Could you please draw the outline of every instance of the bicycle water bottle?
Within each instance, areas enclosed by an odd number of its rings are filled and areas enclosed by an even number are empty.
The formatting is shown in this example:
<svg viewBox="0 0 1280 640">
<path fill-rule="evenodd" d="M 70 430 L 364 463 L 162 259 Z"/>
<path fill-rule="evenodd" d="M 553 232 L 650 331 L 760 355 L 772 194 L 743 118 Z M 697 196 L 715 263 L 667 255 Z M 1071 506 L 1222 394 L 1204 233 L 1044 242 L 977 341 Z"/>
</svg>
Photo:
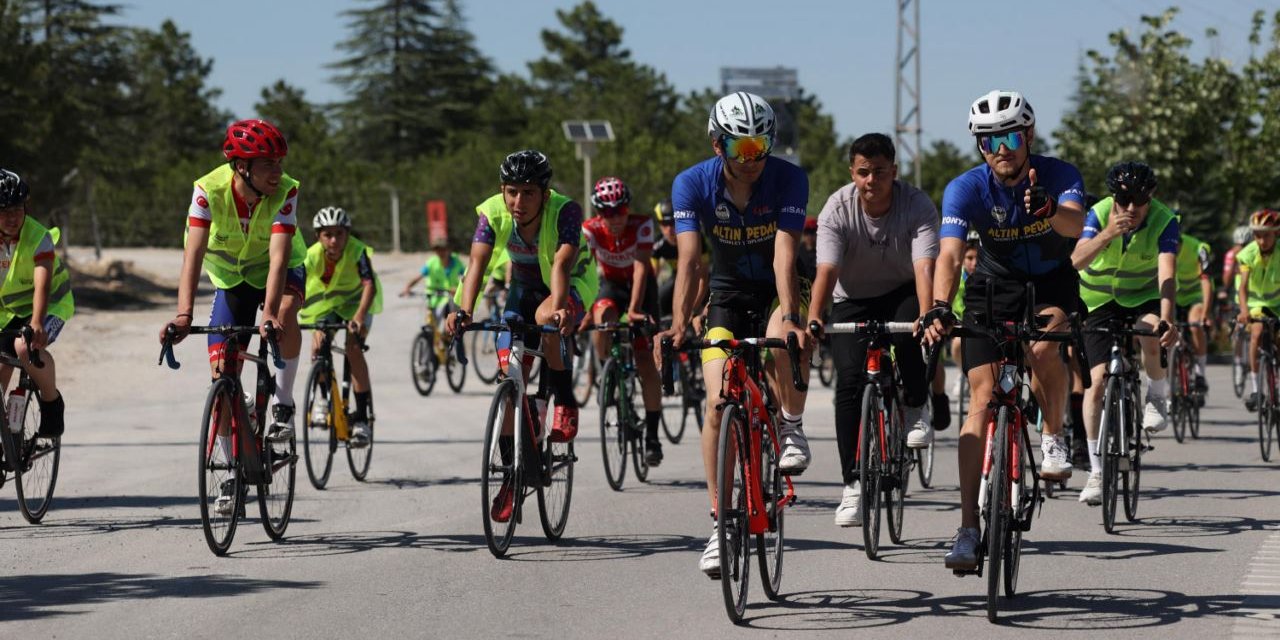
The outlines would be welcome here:
<svg viewBox="0 0 1280 640">
<path fill-rule="evenodd" d="M 20 386 L 13 390 L 9 396 L 7 406 L 7 415 L 9 428 L 12 433 L 17 434 L 22 432 L 23 425 L 22 424 L 27 402 L 27 398 L 25 393 L 26 389 Z"/>
</svg>

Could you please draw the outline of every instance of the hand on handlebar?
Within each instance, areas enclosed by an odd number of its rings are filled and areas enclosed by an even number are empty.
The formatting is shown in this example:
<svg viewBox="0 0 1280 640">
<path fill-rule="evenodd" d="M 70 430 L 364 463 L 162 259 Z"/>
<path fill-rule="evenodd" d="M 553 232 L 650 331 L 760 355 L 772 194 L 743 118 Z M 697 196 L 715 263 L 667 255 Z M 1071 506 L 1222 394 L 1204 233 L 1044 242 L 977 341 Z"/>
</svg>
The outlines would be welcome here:
<svg viewBox="0 0 1280 640">
<path fill-rule="evenodd" d="M 917 320 L 917 334 L 923 330 L 923 341 L 926 346 L 931 346 L 944 340 L 956 322 L 956 318 L 949 306 L 942 302 L 938 303 Z"/>
<path fill-rule="evenodd" d="M 1161 322 L 1156 330 L 1160 332 L 1159 339 L 1160 346 L 1166 349 L 1172 348 L 1178 343 L 1180 336 L 1179 332 L 1175 324 L 1164 321 Z"/>
<path fill-rule="evenodd" d="M 164 326 L 159 333 L 159 342 L 163 345 L 167 343 L 173 344 L 177 344 L 183 341 L 189 334 L 192 321 L 190 314 L 179 314 L 174 320 Z"/>
<path fill-rule="evenodd" d="M 460 326 L 466 323 L 470 320 L 470 314 L 463 310 L 459 310 L 446 316 L 444 329 L 446 334 L 453 336 L 457 334 Z"/>
</svg>

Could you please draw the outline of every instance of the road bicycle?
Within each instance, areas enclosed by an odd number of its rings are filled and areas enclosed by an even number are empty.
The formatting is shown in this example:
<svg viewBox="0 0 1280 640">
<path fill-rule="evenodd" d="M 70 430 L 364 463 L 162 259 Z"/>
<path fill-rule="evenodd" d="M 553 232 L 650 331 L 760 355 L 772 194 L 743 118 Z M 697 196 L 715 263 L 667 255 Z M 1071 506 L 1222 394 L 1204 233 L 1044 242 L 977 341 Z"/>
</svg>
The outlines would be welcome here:
<svg viewBox="0 0 1280 640">
<path fill-rule="evenodd" d="M 904 503 L 913 467 L 932 466 L 932 444 L 926 449 L 911 450 L 906 447 L 906 429 L 903 410 L 902 380 L 890 341 L 893 334 L 913 333 L 913 322 L 866 321 L 858 322 L 831 323 L 824 327 L 815 322 L 809 325 L 812 334 L 854 334 L 868 338 L 865 360 L 858 443 L 855 458 L 861 491 L 860 502 L 864 550 L 870 560 L 878 559 L 882 507 L 888 521 L 890 538 L 896 545 L 903 542 Z M 925 483 L 924 469 L 920 469 L 921 477 Z"/>
<path fill-rule="evenodd" d="M 649 467 L 646 461 L 647 443 L 644 434 L 645 426 L 643 414 L 636 411 L 635 402 L 637 396 L 638 371 L 635 361 L 633 341 L 651 334 L 649 323 L 625 323 L 611 322 L 587 327 L 588 331 L 608 334 L 610 341 L 609 355 L 601 367 L 598 402 L 600 410 L 600 428 L 603 459 L 607 482 L 614 491 L 622 490 L 629 450 L 635 478 L 641 482 L 647 482 Z"/>
<path fill-rule="evenodd" d="M 679 397 L 679 408 L 680 416 L 677 421 L 673 415 L 669 415 L 667 405 L 664 400 L 664 414 L 662 424 L 666 436 L 672 444 L 679 444 L 691 421 L 700 433 L 703 427 L 703 412 L 705 404 L 705 387 L 702 377 L 702 370 L 700 352 L 696 350 L 682 350 L 676 355 L 677 363 L 672 370 L 673 375 L 674 395 Z"/>
<path fill-rule="evenodd" d="M 244 506 L 249 484 L 256 487 L 262 524 L 271 540 L 282 539 L 290 521 L 295 490 L 296 470 L 296 439 L 292 436 L 284 443 L 271 443 L 266 440 L 269 429 L 268 401 L 275 391 L 275 382 L 268 366 L 268 349 L 276 369 L 285 367 L 277 345 L 278 328 L 268 327 L 268 340 L 259 340 L 257 356 L 241 350 L 261 328 L 254 326 L 190 326 L 189 335 L 216 334 L 224 337 L 223 364 L 216 373 L 205 404 L 198 447 L 198 488 L 202 528 L 207 545 L 215 555 L 222 556 L 229 550 L 240 518 L 244 517 Z M 181 368 L 174 355 L 173 344 L 176 328 L 168 325 L 160 358 L 173 370 Z M 257 371 L 254 393 L 248 395 L 241 385 L 239 364 L 243 361 L 256 363 Z M 234 496 L 230 509 L 220 509 L 215 505 L 220 495 Z"/>
<path fill-rule="evenodd" d="M 1263 461 L 1270 461 L 1273 440 L 1280 439 L 1280 369 L 1275 344 L 1275 333 L 1280 320 L 1270 317 L 1250 318 L 1249 323 L 1263 323 L 1263 330 L 1260 334 L 1258 352 L 1258 389 L 1257 406 L 1259 443 Z"/>
<path fill-rule="evenodd" d="M 1193 439 L 1199 439 L 1200 409 L 1204 406 L 1205 394 L 1195 382 L 1195 365 L 1196 357 L 1193 349 L 1192 334 L 1193 327 L 1205 327 L 1204 323 L 1177 322 L 1180 335 L 1179 343 L 1172 350 L 1170 361 L 1169 376 L 1170 382 L 1169 415 L 1175 440 L 1179 443 L 1183 443 L 1187 434 Z"/>
<path fill-rule="evenodd" d="M 744 615 L 749 583 L 751 538 L 754 537 L 764 593 L 773 601 L 779 598 L 784 547 L 784 509 L 795 501 L 794 487 L 789 476 L 784 475 L 779 467 L 781 444 L 777 428 L 779 406 L 768 390 L 760 357 L 762 349 L 787 349 L 790 357 L 793 384 L 800 392 L 808 389 L 801 375 L 802 360 L 796 336 L 789 333 L 786 340 L 769 338 L 703 339 L 685 341 L 680 350 L 718 348 L 728 352 L 721 395 L 723 402 L 717 466 L 718 489 L 716 507 L 720 567 L 719 576 L 727 614 L 734 623 L 740 623 Z M 661 363 L 664 393 L 674 394 L 674 378 L 670 365 L 676 350 L 668 337 L 661 344 Z M 763 323 L 758 316 L 748 318 L 759 333 Z"/>
<path fill-rule="evenodd" d="M 351 473 L 359 481 L 365 480 L 370 466 L 374 439 L 375 414 L 371 395 L 367 414 L 368 440 L 363 444 L 354 446 L 349 438 L 351 423 L 349 409 L 351 405 L 351 372 L 345 349 L 334 345 L 335 335 L 340 331 L 349 331 L 347 323 L 333 322 L 299 325 L 302 330 L 314 330 L 322 332 L 321 346 L 317 351 L 308 377 L 303 406 L 305 410 L 305 425 L 302 431 L 304 458 L 310 481 L 315 488 L 323 490 L 327 484 L 332 467 L 333 456 L 339 447 L 344 448 Z M 336 373 L 333 356 L 334 352 L 343 356 L 343 365 L 341 378 Z M 363 351 L 369 350 L 363 339 L 354 335 L 357 348 Z"/>
<path fill-rule="evenodd" d="M 435 310 L 428 308 L 425 314 L 425 321 L 414 339 L 411 350 L 411 374 L 416 389 L 424 397 L 431 393 L 438 379 L 438 372 L 442 365 L 445 369 L 448 386 L 456 393 L 460 393 L 465 382 L 467 367 L 449 347 L 450 342 L 441 329 Z M 428 295 L 453 295 L 448 289 L 428 289 Z"/>
<path fill-rule="evenodd" d="M 0 412 L 0 486 L 12 480 L 17 494 L 17 501 L 23 517 L 31 524 L 38 524 L 47 513 L 52 501 L 60 460 L 61 438 L 38 435 L 42 421 L 38 399 L 39 389 L 27 372 L 22 362 L 13 356 L 0 355 L 0 364 L 12 366 L 20 371 L 18 383 L 9 396 L 9 411 Z M 33 332 L 28 325 L 14 331 L 0 331 L 0 340 L 22 339 L 27 343 L 32 365 L 41 369 L 44 365 L 38 351 L 30 349 Z"/>
<path fill-rule="evenodd" d="M 1249 362 L 1248 357 L 1250 337 L 1247 326 L 1237 322 L 1234 312 L 1230 324 L 1230 342 L 1232 353 L 1232 383 L 1235 396 L 1239 399 L 1243 398 L 1246 385 L 1249 375 Z"/>
<path fill-rule="evenodd" d="M 1102 507 L 1104 531 L 1114 533 L 1117 502 L 1123 495 L 1124 514 L 1129 522 L 1136 521 L 1139 496 L 1143 454 L 1153 449 L 1149 443 L 1150 436 L 1142 428 L 1141 376 L 1134 343 L 1137 337 L 1159 337 L 1166 328 L 1163 321 L 1157 330 L 1135 329 L 1133 318 L 1117 318 L 1100 327 L 1085 329 L 1084 333 L 1108 336 L 1110 343 L 1108 360 L 1103 379 L 1104 391 L 1099 436 L 1099 453 L 1102 459 Z M 1167 349 L 1161 348 L 1161 367 L 1167 369 L 1168 361 Z"/>
<path fill-rule="evenodd" d="M 547 540 L 556 541 L 562 536 L 568 519 L 573 487 L 574 467 L 577 460 L 573 442 L 559 442 L 551 438 L 545 423 L 549 410 L 549 389 L 545 375 L 532 396 L 526 394 L 526 371 L 534 361 L 545 359 L 544 352 L 526 346 L 527 336 L 558 332 L 555 326 L 530 324 L 510 317 L 500 322 L 485 321 L 463 324 L 464 318 L 459 316 L 459 331 L 454 340 L 456 355 L 465 366 L 466 356 L 461 337 L 468 332 L 510 332 L 512 340 L 505 375 L 500 377 L 488 414 L 484 439 L 481 475 L 481 501 L 483 526 L 487 547 L 496 558 L 505 557 L 517 525 L 522 519 L 522 505 L 529 495 L 536 494 L 542 528 Z M 502 505 L 509 495 L 512 507 L 505 519 L 493 505 L 497 497 Z M 561 340 L 561 356 L 568 361 L 567 340 Z"/>
</svg>

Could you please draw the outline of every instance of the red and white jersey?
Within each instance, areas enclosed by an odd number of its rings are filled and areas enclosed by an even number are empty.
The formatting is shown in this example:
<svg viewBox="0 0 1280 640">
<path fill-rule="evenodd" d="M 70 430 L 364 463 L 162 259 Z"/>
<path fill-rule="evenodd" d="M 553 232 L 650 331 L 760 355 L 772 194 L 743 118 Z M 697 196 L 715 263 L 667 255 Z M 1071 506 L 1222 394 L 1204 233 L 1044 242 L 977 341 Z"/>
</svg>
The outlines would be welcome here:
<svg viewBox="0 0 1280 640">
<path fill-rule="evenodd" d="M 275 212 L 272 224 L 272 234 L 280 233 L 292 235 L 297 227 L 297 187 L 289 192 L 284 203 L 279 211 Z M 188 213 L 188 219 L 190 227 L 202 227 L 207 228 L 211 225 L 212 217 L 207 196 L 199 185 L 195 185 Z M 239 195 L 232 188 L 233 198 L 243 231 L 247 234 L 252 211 Z"/>
<path fill-rule="evenodd" d="M 652 251 L 655 235 L 654 227 L 649 216 L 638 214 L 628 214 L 625 226 L 620 234 L 614 235 L 602 217 L 594 217 L 584 222 L 582 226 L 585 237 L 599 264 L 604 278 L 616 282 L 629 284 L 633 274 L 634 261 L 638 250 Z"/>
</svg>

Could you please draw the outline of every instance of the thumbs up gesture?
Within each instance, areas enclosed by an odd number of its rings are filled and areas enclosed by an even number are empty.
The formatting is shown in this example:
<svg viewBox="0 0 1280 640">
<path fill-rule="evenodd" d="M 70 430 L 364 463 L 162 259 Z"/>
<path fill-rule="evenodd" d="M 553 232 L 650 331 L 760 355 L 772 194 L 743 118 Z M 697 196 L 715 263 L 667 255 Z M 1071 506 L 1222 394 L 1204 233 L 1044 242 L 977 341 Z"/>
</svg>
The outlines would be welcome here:
<svg viewBox="0 0 1280 640">
<path fill-rule="evenodd" d="M 1057 206 L 1057 201 L 1048 194 L 1043 186 L 1037 183 L 1037 176 L 1036 171 L 1033 167 L 1028 173 L 1029 186 L 1024 195 L 1024 205 L 1028 213 L 1038 219 L 1046 219 L 1051 218 L 1056 214 Z"/>
</svg>

